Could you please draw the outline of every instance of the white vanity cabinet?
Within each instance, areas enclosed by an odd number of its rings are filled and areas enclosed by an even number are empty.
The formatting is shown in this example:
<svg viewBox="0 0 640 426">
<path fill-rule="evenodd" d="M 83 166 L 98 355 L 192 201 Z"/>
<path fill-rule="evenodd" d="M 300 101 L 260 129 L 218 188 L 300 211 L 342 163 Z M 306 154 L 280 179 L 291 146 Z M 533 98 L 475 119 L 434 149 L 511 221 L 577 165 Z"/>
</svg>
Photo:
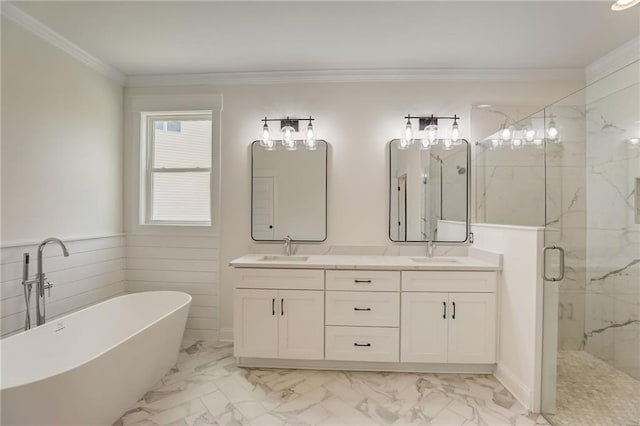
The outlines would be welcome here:
<svg viewBox="0 0 640 426">
<path fill-rule="evenodd" d="M 491 364 L 496 362 L 496 296 L 497 276 L 496 272 L 463 272 L 411 271 L 403 272 L 402 281 L 401 353 L 401 362 L 467 364 Z"/>
<path fill-rule="evenodd" d="M 239 357 L 258 358 L 320 360 L 324 359 L 324 271 L 314 270 L 244 269 L 236 269 L 234 275 L 236 286 L 234 297 L 234 354 Z"/>
<path fill-rule="evenodd" d="M 294 260 L 280 267 L 273 265 L 258 267 L 249 261 L 239 262 L 234 271 L 234 353 L 242 366 L 297 368 L 362 369 L 423 371 L 492 372 L 496 361 L 498 267 L 464 260 L 457 261 L 461 266 L 442 265 L 440 271 L 434 266 L 416 266 L 414 260 L 398 258 L 398 265 L 382 269 L 381 262 L 392 263 L 387 259 L 350 259 L 368 263 L 370 270 L 355 262 L 353 267 L 331 265 L 327 262 L 343 260 L 328 256 L 326 260 L 322 258 L 305 260 L 308 265 L 293 265 Z"/>
</svg>

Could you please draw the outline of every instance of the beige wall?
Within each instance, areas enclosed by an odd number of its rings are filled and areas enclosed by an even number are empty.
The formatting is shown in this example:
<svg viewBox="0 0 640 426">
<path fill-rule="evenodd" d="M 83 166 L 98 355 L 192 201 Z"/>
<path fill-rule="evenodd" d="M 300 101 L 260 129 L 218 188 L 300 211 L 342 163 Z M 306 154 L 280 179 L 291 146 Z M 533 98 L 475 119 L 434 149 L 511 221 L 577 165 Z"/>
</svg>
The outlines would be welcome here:
<svg viewBox="0 0 640 426">
<path fill-rule="evenodd" d="M 58 247 L 47 248 L 44 258 L 44 270 L 55 285 L 46 299 L 48 320 L 124 292 L 124 238 L 120 235 L 123 231 L 122 87 L 104 77 L 62 51 L 2 17 L 2 80 L 1 179 L 0 334 L 4 336 L 23 330 L 26 309 L 22 284 L 22 254 L 31 253 L 31 278 L 36 272 L 37 242 L 49 236 L 57 236 L 66 241 L 71 256 L 63 257 Z M 31 312 L 33 316 L 36 297 L 31 297 Z"/>
<path fill-rule="evenodd" d="M 122 233 L 122 219 L 122 102 L 123 90 L 121 86 L 85 66 L 75 59 L 3 17 L 2 22 L 2 226 L 2 244 L 40 240 L 47 236 L 56 235 L 62 238 Z"/>
</svg>

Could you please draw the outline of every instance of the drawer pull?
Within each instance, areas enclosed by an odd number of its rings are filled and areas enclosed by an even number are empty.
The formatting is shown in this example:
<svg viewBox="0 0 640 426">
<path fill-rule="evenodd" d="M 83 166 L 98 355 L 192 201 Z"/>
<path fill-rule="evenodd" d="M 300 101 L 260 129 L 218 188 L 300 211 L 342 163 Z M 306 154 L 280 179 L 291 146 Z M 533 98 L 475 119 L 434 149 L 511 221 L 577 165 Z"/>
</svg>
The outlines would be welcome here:
<svg viewBox="0 0 640 426">
<path fill-rule="evenodd" d="M 455 302 L 452 302 L 453 308 L 453 312 L 452 319 L 454 319 L 455 321 L 456 311 L 456 306 Z"/>
<path fill-rule="evenodd" d="M 446 319 L 446 302 L 443 302 L 443 319 Z"/>
<path fill-rule="evenodd" d="M 273 298 L 272 301 L 272 316 L 275 316 L 275 298 Z"/>
<path fill-rule="evenodd" d="M 366 280 L 362 280 L 356 279 L 353 281 L 356 283 L 372 283 L 372 280 L 370 279 Z"/>
<path fill-rule="evenodd" d="M 371 344 L 369 343 L 359 344 L 361 343 L 354 343 L 354 346 L 359 347 L 371 347 Z"/>
<path fill-rule="evenodd" d="M 369 308 L 362 308 L 354 307 L 354 311 L 370 311 L 373 309 Z"/>
</svg>

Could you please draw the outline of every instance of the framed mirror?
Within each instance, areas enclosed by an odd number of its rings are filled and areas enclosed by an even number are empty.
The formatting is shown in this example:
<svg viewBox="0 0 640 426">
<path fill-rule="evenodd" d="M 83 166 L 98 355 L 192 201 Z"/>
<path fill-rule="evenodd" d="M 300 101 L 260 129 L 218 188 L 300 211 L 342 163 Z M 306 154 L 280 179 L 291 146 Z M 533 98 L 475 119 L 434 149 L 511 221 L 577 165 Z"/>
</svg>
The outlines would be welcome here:
<svg viewBox="0 0 640 426">
<path fill-rule="evenodd" d="M 326 141 L 317 140 L 316 150 L 308 150 L 299 144 L 296 150 L 287 150 L 279 143 L 275 145 L 275 149 L 270 151 L 261 146 L 259 141 L 254 141 L 251 145 L 251 183 L 252 187 L 251 198 L 251 238 L 256 241 L 281 241 L 289 235 L 293 241 L 304 242 L 321 242 L 327 239 L 327 155 L 328 145 Z"/>
<path fill-rule="evenodd" d="M 389 238 L 395 242 L 415 242 L 428 241 L 454 243 L 462 243 L 467 241 L 469 233 L 469 194 L 470 144 L 465 140 L 460 140 L 458 144 L 451 144 L 447 146 L 441 142 L 424 150 L 419 142 L 407 146 L 398 139 L 394 139 L 388 144 L 390 161 L 389 190 Z"/>
</svg>

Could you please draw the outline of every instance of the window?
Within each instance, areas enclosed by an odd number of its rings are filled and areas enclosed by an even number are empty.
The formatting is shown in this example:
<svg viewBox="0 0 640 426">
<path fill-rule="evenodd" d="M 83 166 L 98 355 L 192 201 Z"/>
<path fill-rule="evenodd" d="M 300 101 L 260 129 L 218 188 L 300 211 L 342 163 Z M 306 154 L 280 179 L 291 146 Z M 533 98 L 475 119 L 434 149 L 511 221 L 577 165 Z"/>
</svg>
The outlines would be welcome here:
<svg viewBox="0 0 640 426">
<path fill-rule="evenodd" d="M 176 224 L 209 225 L 211 221 L 211 175 L 212 153 L 212 126 L 210 113 L 147 113 L 142 115 L 143 123 L 146 129 L 145 176 L 145 209 L 143 221 L 148 224 Z"/>
</svg>

